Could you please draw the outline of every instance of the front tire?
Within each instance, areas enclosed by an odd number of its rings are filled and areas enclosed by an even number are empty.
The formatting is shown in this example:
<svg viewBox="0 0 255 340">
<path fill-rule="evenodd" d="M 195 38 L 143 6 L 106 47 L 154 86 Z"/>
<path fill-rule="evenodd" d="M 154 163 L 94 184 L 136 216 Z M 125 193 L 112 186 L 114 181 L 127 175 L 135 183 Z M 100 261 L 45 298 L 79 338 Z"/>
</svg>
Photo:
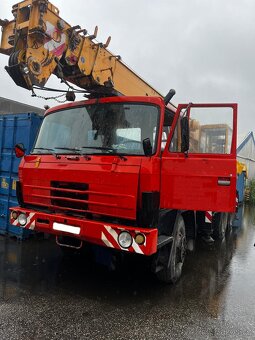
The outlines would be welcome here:
<svg viewBox="0 0 255 340">
<path fill-rule="evenodd" d="M 161 265 L 162 267 L 160 271 L 156 273 L 158 280 L 167 283 L 175 283 L 180 279 L 185 258 L 186 250 L 186 234 L 184 221 L 181 215 L 177 215 L 174 227 L 173 234 L 173 241 L 165 246 L 159 250 L 158 258 L 159 266 Z"/>
</svg>

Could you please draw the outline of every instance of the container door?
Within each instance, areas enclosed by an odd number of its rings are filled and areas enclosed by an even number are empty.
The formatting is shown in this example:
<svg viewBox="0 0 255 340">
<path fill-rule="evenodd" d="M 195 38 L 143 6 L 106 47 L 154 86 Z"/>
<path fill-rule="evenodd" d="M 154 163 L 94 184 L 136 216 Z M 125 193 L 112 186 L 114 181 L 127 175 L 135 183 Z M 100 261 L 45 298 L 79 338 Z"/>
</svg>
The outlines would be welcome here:
<svg viewBox="0 0 255 340">
<path fill-rule="evenodd" d="M 188 210 L 217 211 L 235 211 L 236 185 L 236 144 L 237 104 L 181 104 L 178 108 L 169 138 L 168 143 L 162 157 L 161 208 L 168 208 Z"/>
</svg>

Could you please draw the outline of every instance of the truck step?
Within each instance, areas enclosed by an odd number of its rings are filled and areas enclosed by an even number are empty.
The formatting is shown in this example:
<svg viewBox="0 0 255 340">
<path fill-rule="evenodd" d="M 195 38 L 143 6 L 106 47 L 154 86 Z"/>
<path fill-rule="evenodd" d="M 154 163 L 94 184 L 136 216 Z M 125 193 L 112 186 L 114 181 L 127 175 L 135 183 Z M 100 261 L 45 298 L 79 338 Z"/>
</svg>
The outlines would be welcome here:
<svg viewBox="0 0 255 340">
<path fill-rule="evenodd" d="M 155 269 L 154 272 L 155 274 L 158 273 L 164 269 L 164 266 L 160 264 L 158 264 Z"/>
<path fill-rule="evenodd" d="M 157 247 L 158 249 L 162 247 L 171 242 L 172 242 L 173 238 L 173 236 L 161 235 L 158 238 L 158 242 Z"/>
</svg>

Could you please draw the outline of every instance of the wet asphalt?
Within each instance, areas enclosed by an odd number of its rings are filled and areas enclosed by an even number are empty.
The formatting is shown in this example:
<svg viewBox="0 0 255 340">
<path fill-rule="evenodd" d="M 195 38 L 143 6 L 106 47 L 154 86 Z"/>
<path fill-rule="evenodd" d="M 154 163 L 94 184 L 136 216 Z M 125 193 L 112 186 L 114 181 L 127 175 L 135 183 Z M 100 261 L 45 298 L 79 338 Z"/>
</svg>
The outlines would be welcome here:
<svg viewBox="0 0 255 340">
<path fill-rule="evenodd" d="M 129 261 L 123 265 L 121 271 L 111 271 L 91 261 L 80 257 L 74 258 L 64 257 L 52 239 L 31 239 L 23 242 L 0 236 L 0 339 L 27 339 L 176 339 L 255 339 L 255 207 L 241 207 L 233 229 L 223 242 L 216 243 L 209 248 L 198 242 L 196 252 L 187 257 L 182 278 L 176 285 L 167 285 L 157 282 L 144 268 L 143 260 Z"/>
</svg>

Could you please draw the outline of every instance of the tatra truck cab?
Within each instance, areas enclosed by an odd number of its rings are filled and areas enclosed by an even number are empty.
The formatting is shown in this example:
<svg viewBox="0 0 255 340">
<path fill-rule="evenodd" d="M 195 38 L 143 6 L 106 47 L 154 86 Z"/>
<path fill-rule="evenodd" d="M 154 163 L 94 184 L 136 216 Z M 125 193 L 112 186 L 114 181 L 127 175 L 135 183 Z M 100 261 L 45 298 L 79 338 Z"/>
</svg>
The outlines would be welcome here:
<svg viewBox="0 0 255 340">
<path fill-rule="evenodd" d="M 44 86 L 53 74 L 68 86 L 66 96 L 68 100 L 74 100 L 74 92 L 83 93 L 87 100 L 59 106 L 47 110 L 35 144 L 30 154 L 26 154 L 22 144 L 16 145 L 16 155 L 21 158 L 17 191 L 19 206 L 11 209 L 11 225 L 56 235 L 57 243 L 63 247 L 79 248 L 89 243 L 112 249 L 116 252 L 133 253 L 151 258 L 153 270 L 162 281 L 175 282 L 181 276 L 186 250 L 194 248 L 194 241 L 199 233 L 208 243 L 217 238 L 223 238 L 230 222 L 230 213 L 235 211 L 236 199 L 236 140 L 237 104 L 183 104 L 175 107 L 170 101 L 175 92 L 171 91 L 164 97 L 123 63 L 120 56 L 112 53 L 107 49 L 110 41 L 110 36 L 105 43 L 96 42 L 97 26 L 93 34 L 77 25 L 73 27 L 59 16 L 59 10 L 47 0 L 23 0 L 12 7 L 13 20 L 0 20 L 2 31 L 0 53 L 9 56 L 6 70 L 16 85 L 31 91 L 34 97 L 38 90 L 50 90 Z M 215 127 L 223 127 L 229 133 L 215 133 Z"/>
</svg>

